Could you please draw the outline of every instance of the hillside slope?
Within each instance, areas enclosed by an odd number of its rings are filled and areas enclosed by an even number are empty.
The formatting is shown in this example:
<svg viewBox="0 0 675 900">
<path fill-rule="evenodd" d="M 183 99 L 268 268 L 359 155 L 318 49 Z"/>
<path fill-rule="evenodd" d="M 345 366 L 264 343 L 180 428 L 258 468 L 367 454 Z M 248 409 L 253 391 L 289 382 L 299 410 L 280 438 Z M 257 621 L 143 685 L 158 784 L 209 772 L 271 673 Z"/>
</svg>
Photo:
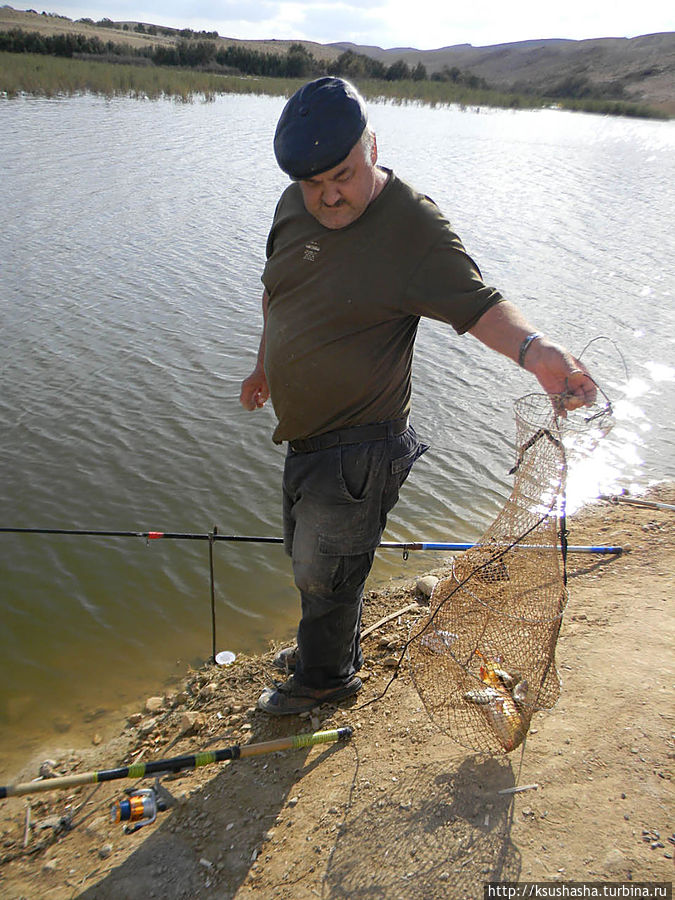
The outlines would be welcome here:
<svg viewBox="0 0 675 900">
<path fill-rule="evenodd" d="M 371 57 L 388 66 L 401 59 L 412 67 L 422 62 L 429 75 L 453 67 L 482 78 L 491 86 L 500 89 L 545 94 L 566 83 L 578 91 L 585 87 L 605 89 L 608 95 L 651 105 L 675 116 L 675 31 L 629 38 L 600 38 L 580 41 L 556 39 L 538 40 L 479 47 L 465 44 L 422 51 L 412 48 L 385 49 L 342 42 L 324 44 L 301 40 L 244 40 L 220 36 L 217 41 L 224 46 L 235 45 L 262 52 L 284 54 L 293 43 L 299 43 L 318 60 L 332 61 L 348 50 Z M 73 21 L 64 16 L 16 10 L 4 5 L 0 10 L 0 31 L 15 28 L 49 34 L 76 32 L 138 47 L 174 43 L 181 35 L 137 33 L 132 22 L 115 22 L 113 28 L 80 21 Z"/>
<path fill-rule="evenodd" d="M 630 99 L 659 106 L 675 113 L 675 33 L 670 32 L 630 38 L 601 38 L 581 41 L 550 39 L 477 47 L 466 44 L 426 51 L 409 48 L 386 49 L 342 43 L 332 45 L 342 51 L 349 49 L 372 57 L 387 65 L 401 59 L 411 66 L 421 62 L 430 74 L 454 67 L 481 77 L 495 87 L 544 93 L 569 78 L 585 78 L 592 85 L 616 84 L 623 86 Z"/>
</svg>

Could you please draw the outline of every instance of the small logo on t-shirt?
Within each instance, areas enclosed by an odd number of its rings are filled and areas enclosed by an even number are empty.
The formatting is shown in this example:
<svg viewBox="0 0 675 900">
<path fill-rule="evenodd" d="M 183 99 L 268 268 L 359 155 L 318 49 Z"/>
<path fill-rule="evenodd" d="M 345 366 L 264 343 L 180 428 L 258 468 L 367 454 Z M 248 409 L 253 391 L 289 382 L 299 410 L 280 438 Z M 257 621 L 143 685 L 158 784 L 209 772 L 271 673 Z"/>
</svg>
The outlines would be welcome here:
<svg viewBox="0 0 675 900">
<path fill-rule="evenodd" d="M 303 259 L 309 261 L 315 261 L 317 255 L 320 251 L 320 246 L 315 242 L 310 242 L 305 245 L 303 256 Z"/>
</svg>

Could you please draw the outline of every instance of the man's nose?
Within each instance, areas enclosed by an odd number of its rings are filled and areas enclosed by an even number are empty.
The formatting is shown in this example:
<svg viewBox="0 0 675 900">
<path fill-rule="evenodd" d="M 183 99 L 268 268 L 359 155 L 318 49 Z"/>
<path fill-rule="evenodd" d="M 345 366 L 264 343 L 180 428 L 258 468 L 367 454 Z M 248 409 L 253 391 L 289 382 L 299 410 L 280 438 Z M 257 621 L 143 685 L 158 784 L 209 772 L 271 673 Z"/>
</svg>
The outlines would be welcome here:
<svg viewBox="0 0 675 900">
<path fill-rule="evenodd" d="M 338 186 L 333 184 L 329 184 L 324 187 L 322 197 L 322 201 L 325 206 L 335 206 L 340 201 L 341 197 L 340 191 Z"/>
</svg>

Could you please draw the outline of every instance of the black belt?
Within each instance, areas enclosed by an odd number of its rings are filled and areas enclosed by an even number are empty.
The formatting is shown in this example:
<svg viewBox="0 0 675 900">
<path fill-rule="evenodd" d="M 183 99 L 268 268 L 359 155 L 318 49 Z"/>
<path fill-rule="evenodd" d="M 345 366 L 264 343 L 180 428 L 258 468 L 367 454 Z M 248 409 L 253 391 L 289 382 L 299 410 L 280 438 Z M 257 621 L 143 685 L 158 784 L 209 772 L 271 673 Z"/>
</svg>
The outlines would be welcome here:
<svg viewBox="0 0 675 900">
<path fill-rule="evenodd" d="M 289 441 L 289 446 L 294 452 L 301 453 L 311 452 L 326 449 L 334 446 L 379 440 L 383 440 L 389 437 L 396 437 L 402 434 L 407 430 L 409 422 L 407 417 L 399 419 L 370 425 L 357 426 L 331 431 L 315 437 Z"/>
</svg>

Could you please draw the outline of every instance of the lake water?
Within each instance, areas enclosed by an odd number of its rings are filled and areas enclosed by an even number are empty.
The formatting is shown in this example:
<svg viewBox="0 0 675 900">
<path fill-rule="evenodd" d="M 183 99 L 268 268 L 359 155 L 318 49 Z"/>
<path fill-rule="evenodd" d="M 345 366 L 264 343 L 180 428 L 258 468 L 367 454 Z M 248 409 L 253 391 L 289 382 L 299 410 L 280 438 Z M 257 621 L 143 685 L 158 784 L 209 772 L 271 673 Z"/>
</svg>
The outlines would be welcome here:
<svg viewBox="0 0 675 900">
<path fill-rule="evenodd" d="M 281 534 L 280 490 L 283 450 L 272 445 L 273 410 L 246 413 L 238 404 L 239 383 L 253 367 L 261 325 L 259 277 L 274 203 L 287 182 L 273 159 L 271 141 L 282 98 L 226 96 L 208 104 L 84 98 L 0 100 L 0 430 L 0 525 L 6 527 L 187 532 L 274 536 Z M 381 162 L 433 198 L 446 212 L 488 281 L 518 302 L 534 323 L 578 352 L 597 336 L 584 358 L 615 405 L 617 424 L 587 467 L 571 475 L 570 494 L 576 504 L 598 494 L 675 477 L 674 430 L 675 123 L 615 119 L 556 111 L 516 112 L 372 104 Z M 0 752 L 24 751 L 47 734 L 62 743 L 93 732 L 92 713 L 136 704 L 211 652 L 208 543 L 0 534 Z M 532 378 L 472 340 L 425 321 L 418 337 L 413 401 L 415 426 L 434 445 L 416 467 L 384 534 L 387 540 L 475 541 L 490 523 L 511 491 L 515 398 L 536 388 Z M 299 609 L 287 561 L 280 546 L 220 543 L 214 546 L 218 649 L 257 652 L 293 634 Z M 433 567 L 440 555 L 380 551 L 371 581 L 416 574 Z"/>
</svg>

